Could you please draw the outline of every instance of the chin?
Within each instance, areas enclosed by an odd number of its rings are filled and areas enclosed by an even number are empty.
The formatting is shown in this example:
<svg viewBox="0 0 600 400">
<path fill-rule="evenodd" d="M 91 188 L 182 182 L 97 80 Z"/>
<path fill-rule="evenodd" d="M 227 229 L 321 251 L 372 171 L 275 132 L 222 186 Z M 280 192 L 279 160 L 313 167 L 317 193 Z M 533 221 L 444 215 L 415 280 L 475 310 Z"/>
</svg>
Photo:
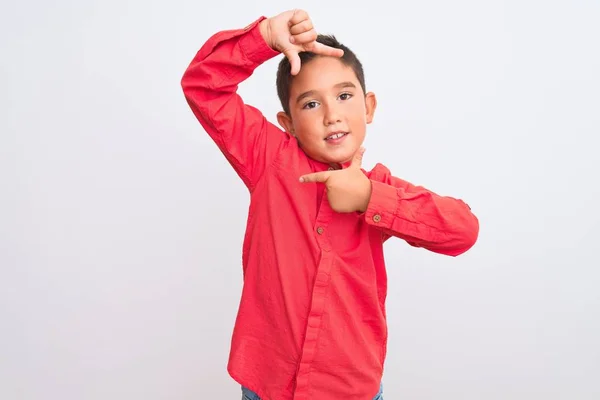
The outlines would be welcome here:
<svg viewBox="0 0 600 400">
<path fill-rule="evenodd" d="M 306 152 L 309 157 L 317 161 L 328 164 L 341 164 L 346 163 L 351 161 L 354 155 L 359 148 L 354 149 L 354 146 L 343 146 L 345 147 L 327 151 Z"/>
<path fill-rule="evenodd" d="M 354 155 L 354 152 L 350 152 L 347 154 L 340 154 L 330 155 L 326 157 L 325 156 L 326 160 L 327 163 L 331 163 L 342 164 L 351 161 Z"/>
</svg>

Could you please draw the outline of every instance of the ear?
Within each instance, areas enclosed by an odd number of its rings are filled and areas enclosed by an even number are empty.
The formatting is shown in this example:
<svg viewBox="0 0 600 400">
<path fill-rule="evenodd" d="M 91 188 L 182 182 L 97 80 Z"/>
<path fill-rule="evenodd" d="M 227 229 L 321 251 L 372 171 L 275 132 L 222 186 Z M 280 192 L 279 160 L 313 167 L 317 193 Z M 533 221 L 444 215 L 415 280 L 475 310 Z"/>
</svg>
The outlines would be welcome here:
<svg viewBox="0 0 600 400">
<path fill-rule="evenodd" d="M 377 105 L 377 100 L 375 95 L 373 92 L 369 92 L 365 95 L 366 111 L 366 120 L 367 124 L 369 124 L 373 121 L 374 115 Z"/>
<path fill-rule="evenodd" d="M 283 129 L 287 132 L 290 133 L 294 136 L 294 130 L 292 121 L 290 116 L 284 112 L 282 111 L 277 113 L 277 118 L 278 122 Z"/>
</svg>

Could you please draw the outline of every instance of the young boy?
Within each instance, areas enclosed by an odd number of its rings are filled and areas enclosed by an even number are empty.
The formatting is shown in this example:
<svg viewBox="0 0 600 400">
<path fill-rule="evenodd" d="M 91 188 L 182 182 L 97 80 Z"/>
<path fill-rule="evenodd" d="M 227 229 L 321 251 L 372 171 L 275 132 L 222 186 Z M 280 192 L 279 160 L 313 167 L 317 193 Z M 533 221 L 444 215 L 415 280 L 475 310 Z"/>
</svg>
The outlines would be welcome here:
<svg viewBox="0 0 600 400">
<path fill-rule="evenodd" d="M 262 17 L 243 29 L 223 31 L 212 36 L 200 49 L 182 78 L 183 92 L 194 114 L 248 188 L 251 197 L 242 257 L 244 285 L 231 343 L 228 372 L 242 387 L 244 398 L 270 400 L 327 400 L 380 398 L 387 339 L 386 310 L 387 279 L 382 244 L 391 237 L 399 238 L 416 247 L 455 257 L 473 247 L 478 235 L 478 220 L 462 200 L 441 196 L 391 175 L 388 169 L 379 163 L 368 173 L 361 166 L 366 125 L 372 121 L 376 105 L 375 94 L 366 91 L 361 64 L 351 51 L 331 37 L 318 37 L 306 12 L 293 9 L 269 19 Z M 248 78 L 259 65 L 283 52 L 277 78 L 277 87 L 283 110 L 276 116 L 284 131 L 270 123 L 256 108 L 245 104 L 236 92 L 239 83 Z"/>
</svg>

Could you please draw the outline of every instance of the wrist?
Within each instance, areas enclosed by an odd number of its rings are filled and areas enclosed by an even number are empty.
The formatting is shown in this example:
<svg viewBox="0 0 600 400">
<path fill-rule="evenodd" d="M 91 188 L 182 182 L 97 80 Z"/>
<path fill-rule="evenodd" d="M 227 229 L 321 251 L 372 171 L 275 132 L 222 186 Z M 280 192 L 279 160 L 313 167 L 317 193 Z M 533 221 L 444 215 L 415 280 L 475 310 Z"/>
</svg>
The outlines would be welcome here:
<svg viewBox="0 0 600 400">
<path fill-rule="evenodd" d="M 363 201 L 358 211 L 362 213 L 366 212 L 368 208 L 370 202 L 372 191 L 372 185 L 370 180 L 366 176 L 365 179 L 363 193 Z"/>
<path fill-rule="evenodd" d="M 259 23 L 259 28 L 261 35 L 263 39 L 271 49 L 274 49 L 272 45 L 271 39 L 270 24 L 270 19 L 268 18 L 266 19 L 265 19 Z"/>
</svg>

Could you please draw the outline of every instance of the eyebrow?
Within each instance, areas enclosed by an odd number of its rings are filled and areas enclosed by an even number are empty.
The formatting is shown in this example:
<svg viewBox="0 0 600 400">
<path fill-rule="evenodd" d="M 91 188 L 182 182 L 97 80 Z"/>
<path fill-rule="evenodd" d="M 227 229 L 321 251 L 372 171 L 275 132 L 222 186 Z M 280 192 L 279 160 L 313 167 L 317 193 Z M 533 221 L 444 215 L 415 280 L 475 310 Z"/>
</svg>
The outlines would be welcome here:
<svg viewBox="0 0 600 400">
<path fill-rule="evenodd" d="M 356 88 L 355 84 L 349 81 L 345 81 L 337 84 L 333 87 L 336 89 L 347 88 Z M 315 94 L 317 92 L 314 90 L 309 90 L 299 95 L 296 100 L 296 103 L 298 103 L 303 100 L 303 99 L 311 96 Z"/>
</svg>

